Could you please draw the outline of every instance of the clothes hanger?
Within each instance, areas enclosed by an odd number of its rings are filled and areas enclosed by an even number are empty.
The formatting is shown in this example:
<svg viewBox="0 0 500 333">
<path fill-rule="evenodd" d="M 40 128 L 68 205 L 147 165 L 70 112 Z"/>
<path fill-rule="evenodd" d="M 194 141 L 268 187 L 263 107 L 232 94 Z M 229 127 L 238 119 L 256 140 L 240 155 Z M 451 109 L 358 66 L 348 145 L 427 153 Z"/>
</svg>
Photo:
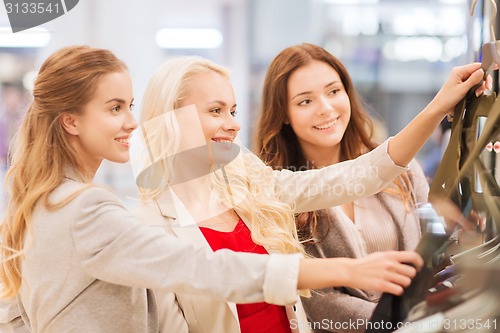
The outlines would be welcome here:
<svg viewBox="0 0 500 333">
<path fill-rule="evenodd" d="M 500 41 L 496 39 L 495 35 L 494 26 L 495 21 L 497 12 L 497 8 L 495 0 L 490 0 L 491 5 L 490 30 L 490 37 L 491 41 L 483 44 L 482 47 L 482 63 L 481 67 L 484 72 L 484 80 L 490 74 L 495 64 L 500 64 Z M 474 10 L 478 0 L 474 0 L 471 7 L 471 17 L 474 13 Z M 475 89 L 471 90 L 475 92 Z"/>
<path fill-rule="evenodd" d="M 495 237 L 490 240 L 486 242 L 469 249 L 463 251 L 459 253 L 452 256 L 451 257 L 451 261 L 455 264 L 462 262 L 463 261 L 468 259 L 466 258 L 471 258 L 473 259 L 478 256 L 496 246 L 500 243 L 500 236 L 496 235 Z"/>
</svg>

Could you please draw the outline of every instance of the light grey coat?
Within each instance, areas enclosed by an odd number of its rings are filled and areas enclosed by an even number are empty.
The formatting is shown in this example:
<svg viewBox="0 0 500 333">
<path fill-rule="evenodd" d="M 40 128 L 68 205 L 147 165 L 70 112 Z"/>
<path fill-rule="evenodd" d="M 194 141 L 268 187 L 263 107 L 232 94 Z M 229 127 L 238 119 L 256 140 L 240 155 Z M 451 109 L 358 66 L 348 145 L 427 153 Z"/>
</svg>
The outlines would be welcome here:
<svg viewBox="0 0 500 333">
<path fill-rule="evenodd" d="M 145 288 L 209 295 L 215 299 L 242 302 L 258 302 L 271 299 L 282 305 L 294 303 L 297 297 L 296 287 L 298 275 L 299 257 L 295 255 L 287 256 L 279 255 L 265 256 L 224 251 L 215 253 L 202 249 L 196 249 L 187 243 L 159 231 L 155 227 L 139 221 L 128 212 L 111 192 L 101 187 L 92 187 L 85 190 L 67 205 L 57 211 L 49 211 L 40 205 L 35 208 L 32 221 L 33 229 L 26 239 L 25 256 L 22 266 L 23 281 L 18 299 L 18 305 L 24 322 L 31 332 L 57 333 L 66 332 L 125 332 L 136 333 L 159 332 L 157 306 L 153 292 Z M 86 186 L 75 179 L 68 179 L 51 194 L 51 202 L 57 202 Z M 22 333 L 26 328 L 20 327 L 15 308 L 8 305 L 3 310 L 3 329 Z M 291 276 L 292 284 L 282 284 L 283 269 Z M 279 295 L 274 291 L 279 286 Z"/>
</svg>

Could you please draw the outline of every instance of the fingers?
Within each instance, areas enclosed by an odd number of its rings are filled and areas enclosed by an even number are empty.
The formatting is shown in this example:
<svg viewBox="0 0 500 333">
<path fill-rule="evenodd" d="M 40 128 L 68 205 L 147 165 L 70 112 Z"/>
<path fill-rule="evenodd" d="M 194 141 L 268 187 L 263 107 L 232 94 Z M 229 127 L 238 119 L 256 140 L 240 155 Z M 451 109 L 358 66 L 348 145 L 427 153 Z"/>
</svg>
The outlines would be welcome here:
<svg viewBox="0 0 500 333">
<path fill-rule="evenodd" d="M 412 279 L 416 274 L 416 270 L 411 266 L 403 264 L 396 264 L 391 270 L 387 271 L 385 275 L 381 281 L 382 285 L 381 287 L 388 288 L 383 291 L 399 295 L 403 292 L 404 288 L 410 286 Z"/>
<path fill-rule="evenodd" d="M 438 214 L 438 215 L 443 217 L 446 223 L 447 229 L 453 229 L 457 224 L 461 226 L 466 230 L 470 230 L 475 229 L 464 216 L 458 206 L 448 198 L 444 198 L 431 196 L 428 200 L 431 202 L 433 207 Z"/>
<path fill-rule="evenodd" d="M 393 283 L 388 282 L 384 282 L 381 286 L 380 291 L 383 292 L 389 293 L 395 295 L 402 295 L 404 291 L 404 289 L 401 285 Z"/>
<path fill-rule="evenodd" d="M 480 84 L 481 81 L 484 77 L 484 72 L 481 68 L 481 63 L 472 63 L 470 64 L 453 68 L 449 76 L 431 103 L 443 114 L 443 117 L 448 114 L 452 113 L 457 103 L 464 98 L 469 91 L 478 84 L 477 91 L 479 93 L 483 93 L 486 88 L 486 83 Z"/>
<path fill-rule="evenodd" d="M 455 67 L 452 71 L 452 76 L 454 71 L 459 79 L 459 85 L 463 85 L 466 90 L 469 90 L 478 84 L 480 84 L 475 91 L 476 97 L 484 93 L 484 91 L 492 89 L 492 78 L 489 74 L 481 85 L 480 83 L 484 78 L 485 74 L 484 71 L 481 67 L 481 64 L 476 62 L 463 66 L 459 67 Z"/>
<path fill-rule="evenodd" d="M 413 266 L 415 269 L 419 270 L 423 267 L 424 263 L 424 262 L 420 255 L 413 251 L 391 251 L 387 252 L 387 254 L 391 259 L 396 261 L 400 263 L 409 264 L 404 266 L 409 267 Z M 412 266 L 407 266 L 410 265 Z"/>
<path fill-rule="evenodd" d="M 359 263 L 358 268 L 359 272 L 353 275 L 360 279 L 357 284 L 359 288 L 367 290 L 372 290 L 394 294 L 398 295 L 402 294 L 403 290 L 411 284 L 411 280 L 416 276 L 417 272 L 423 265 L 423 260 L 416 252 L 410 251 L 388 251 L 384 252 L 373 253 L 362 259 L 356 259 Z"/>
<path fill-rule="evenodd" d="M 423 266 L 423 260 L 416 252 L 404 251 L 399 252 L 387 252 L 386 255 L 395 261 L 388 265 L 384 277 L 383 284 L 386 292 L 398 295 L 402 294 L 404 289 L 410 285 L 412 280 L 416 275 L 418 270 Z"/>
<path fill-rule="evenodd" d="M 462 82 L 466 80 L 474 73 L 481 69 L 481 63 L 477 62 L 475 62 L 462 66 L 455 67 L 452 69 L 452 73 L 455 72 Z"/>
<path fill-rule="evenodd" d="M 469 214 L 469 219 L 476 228 L 475 230 L 484 231 L 486 227 L 486 216 L 473 210 L 471 210 L 471 211 Z"/>
<path fill-rule="evenodd" d="M 404 291 L 404 289 L 410 285 L 412 280 L 409 276 L 392 271 L 389 270 L 384 272 L 384 274 L 373 280 L 373 286 L 372 290 L 382 292 L 390 293 L 396 295 L 401 295 Z M 411 269 L 416 273 L 415 269 L 407 265 L 406 266 Z"/>
<path fill-rule="evenodd" d="M 484 76 L 484 71 L 481 69 L 479 69 L 475 71 L 464 81 L 469 85 L 472 86 L 479 83 L 483 78 Z"/>
<path fill-rule="evenodd" d="M 489 74 L 486 78 L 486 80 L 480 84 L 478 88 L 475 90 L 475 94 L 477 98 L 487 90 L 491 90 L 492 88 L 492 78 Z"/>
<path fill-rule="evenodd" d="M 491 75 L 488 75 L 486 79 L 486 83 L 485 86 L 487 90 L 491 90 L 493 87 L 493 77 L 492 79 Z"/>
</svg>

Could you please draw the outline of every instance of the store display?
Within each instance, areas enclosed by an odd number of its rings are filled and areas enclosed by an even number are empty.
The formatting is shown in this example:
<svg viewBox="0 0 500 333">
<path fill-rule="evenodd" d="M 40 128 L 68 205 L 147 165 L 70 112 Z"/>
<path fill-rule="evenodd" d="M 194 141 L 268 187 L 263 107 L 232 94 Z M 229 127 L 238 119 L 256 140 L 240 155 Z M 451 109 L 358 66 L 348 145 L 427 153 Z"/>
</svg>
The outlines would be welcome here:
<svg viewBox="0 0 500 333">
<path fill-rule="evenodd" d="M 481 244 L 465 249 L 460 244 L 460 234 L 465 231 L 457 227 L 453 232 L 437 233 L 434 227 L 429 227 L 429 206 L 421 220 L 424 232 L 423 237 L 417 248 L 425 262 L 425 266 L 417 275 L 402 296 L 383 295 L 367 326 L 367 332 L 482 332 L 487 333 L 500 331 L 500 309 L 497 304 L 500 293 L 498 282 L 500 266 L 500 187 L 495 177 L 495 165 L 484 165 L 484 154 L 496 154 L 491 150 L 485 148 L 500 139 L 500 104 L 495 93 L 478 97 L 471 93 L 455 108 L 450 141 L 431 186 L 430 200 L 438 211 L 445 212 L 450 209 L 459 209 L 464 216 L 477 223 L 476 232 L 484 238 Z M 498 63 L 497 58 L 488 53 L 484 59 L 483 67 L 487 73 Z M 499 41 L 495 41 L 482 48 L 490 51 Z M 431 221 L 430 226 L 434 226 L 437 221 Z M 497 8 L 493 5 L 494 15 Z"/>
</svg>

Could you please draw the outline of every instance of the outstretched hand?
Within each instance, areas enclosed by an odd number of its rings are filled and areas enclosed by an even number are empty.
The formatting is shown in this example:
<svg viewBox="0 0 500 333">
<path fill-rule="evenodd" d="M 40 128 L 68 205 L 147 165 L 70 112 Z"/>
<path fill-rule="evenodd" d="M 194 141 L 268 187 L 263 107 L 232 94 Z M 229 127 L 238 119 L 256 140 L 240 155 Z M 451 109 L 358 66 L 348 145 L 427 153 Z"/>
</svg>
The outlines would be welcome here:
<svg viewBox="0 0 500 333">
<path fill-rule="evenodd" d="M 349 287 L 367 290 L 386 292 L 398 295 L 402 294 L 405 287 L 410 286 L 411 280 L 422 267 L 424 263 L 422 258 L 415 251 L 388 251 L 386 252 L 379 252 L 370 254 L 362 258 L 335 258 L 305 259 L 301 260 L 297 288 L 300 289 L 318 289 L 330 287 Z"/>
<path fill-rule="evenodd" d="M 412 279 L 424 264 L 423 260 L 415 251 L 389 251 L 385 252 L 378 252 L 370 254 L 362 258 L 352 260 L 350 264 L 350 271 L 352 275 L 350 279 L 350 286 L 358 289 L 386 292 L 397 295 L 401 295 L 406 287 L 410 285 Z"/>
<path fill-rule="evenodd" d="M 477 96 L 481 95 L 486 90 L 490 90 L 492 87 L 492 79 L 490 75 L 481 84 L 479 83 L 483 80 L 484 72 L 481 68 L 481 63 L 472 63 L 467 65 L 454 67 L 444 84 L 431 103 L 436 104 L 437 108 L 446 112 L 442 115 L 452 114 L 455 106 L 458 104 L 475 85 L 480 84 L 477 88 L 474 92 Z"/>
</svg>

